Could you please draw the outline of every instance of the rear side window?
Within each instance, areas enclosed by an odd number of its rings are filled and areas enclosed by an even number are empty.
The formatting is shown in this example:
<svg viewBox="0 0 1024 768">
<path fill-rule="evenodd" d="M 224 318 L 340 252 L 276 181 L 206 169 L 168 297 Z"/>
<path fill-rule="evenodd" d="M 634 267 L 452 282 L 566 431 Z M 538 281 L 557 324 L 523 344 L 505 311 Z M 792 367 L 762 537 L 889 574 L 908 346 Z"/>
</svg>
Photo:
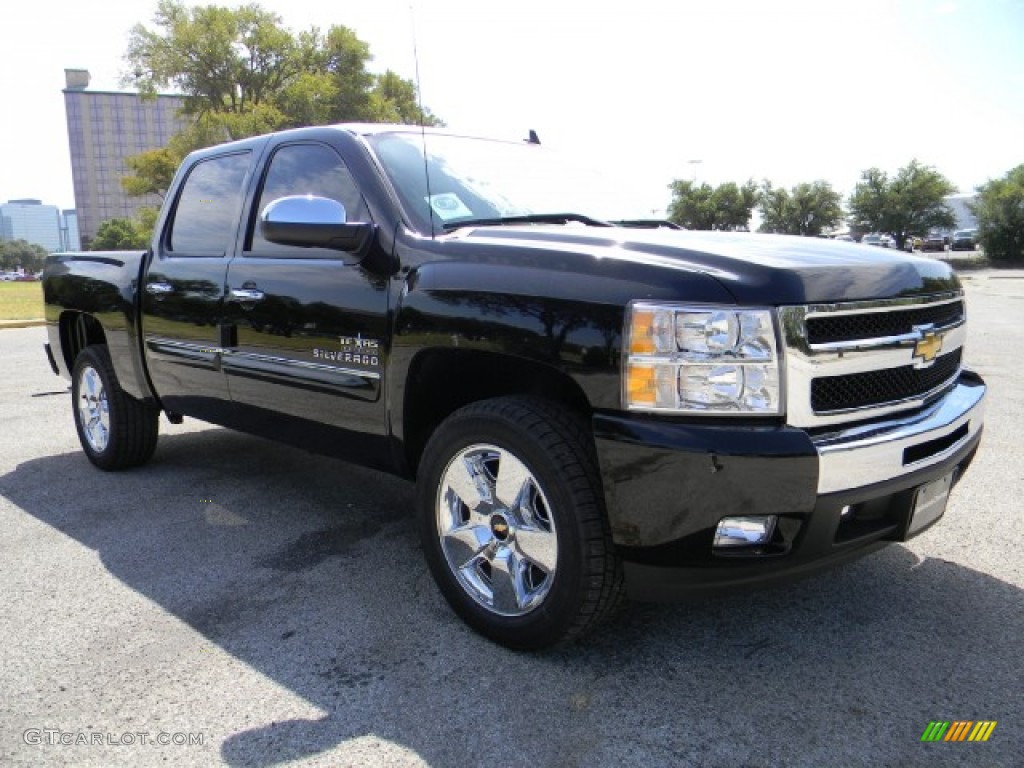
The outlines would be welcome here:
<svg viewBox="0 0 1024 768">
<path fill-rule="evenodd" d="M 328 146 L 319 144 L 293 144 L 281 146 L 272 157 L 264 181 L 256 208 L 248 250 L 252 255 L 309 256 L 309 249 L 288 247 L 270 243 L 263 238 L 260 230 L 259 217 L 268 204 L 279 198 L 294 195 L 309 195 L 336 200 L 344 205 L 348 222 L 369 221 L 369 213 L 352 176 L 339 155 Z"/>
<path fill-rule="evenodd" d="M 224 256 L 236 232 L 244 194 L 243 185 L 251 154 L 244 152 L 204 160 L 192 168 L 184 184 L 178 201 L 169 239 L 169 248 L 177 255 L 204 256 Z"/>
</svg>

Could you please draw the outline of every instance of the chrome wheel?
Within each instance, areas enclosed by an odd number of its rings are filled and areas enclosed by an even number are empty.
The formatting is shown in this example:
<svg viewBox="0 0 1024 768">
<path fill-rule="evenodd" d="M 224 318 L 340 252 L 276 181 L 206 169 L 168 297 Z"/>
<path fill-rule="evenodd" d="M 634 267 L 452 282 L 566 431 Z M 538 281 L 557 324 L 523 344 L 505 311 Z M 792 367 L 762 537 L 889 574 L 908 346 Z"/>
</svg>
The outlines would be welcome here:
<svg viewBox="0 0 1024 768">
<path fill-rule="evenodd" d="M 90 447 L 97 453 L 102 453 L 107 447 L 110 437 L 110 421 L 107 395 L 101 377 L 95 368 L 86 365 L 80 373 L 77 408 L 82 431 Z"/>
<path fill-rule="evenodd" d="M 553 585 L 558 559 L 558 537 L 548 501 L 538 481 L 521 460 L 507 450 L 488 444 L 476 444 L 463 449 L 450 460 L 442 474 L 436 501 L 436 528 L 447 564 L 463 589 L 475 602 L 498 615 L 514 617 L 529 613 L 543 602 Z"/>
</svg>

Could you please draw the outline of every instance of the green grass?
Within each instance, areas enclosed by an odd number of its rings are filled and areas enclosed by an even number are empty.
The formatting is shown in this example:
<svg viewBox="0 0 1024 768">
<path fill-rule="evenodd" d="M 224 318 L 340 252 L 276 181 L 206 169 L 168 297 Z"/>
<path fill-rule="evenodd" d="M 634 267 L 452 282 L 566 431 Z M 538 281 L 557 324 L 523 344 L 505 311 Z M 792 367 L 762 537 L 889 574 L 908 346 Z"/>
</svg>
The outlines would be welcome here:
<svg viewBox="0 0 1024 768">
<path fill-rule="evenodd" d="M 983 257 L 951 257 L 942 260 L 951 266 L 958 272 L 992 268 L 993 265 L 988 259 Z"/>
<path fill-rule="evenodd" d="M 18 320 L 41 319 L 44 315 L 42 288 L 41 281 L 31 282 L 0 282 L 0 321 L 11 320 Z"/>
</svg>

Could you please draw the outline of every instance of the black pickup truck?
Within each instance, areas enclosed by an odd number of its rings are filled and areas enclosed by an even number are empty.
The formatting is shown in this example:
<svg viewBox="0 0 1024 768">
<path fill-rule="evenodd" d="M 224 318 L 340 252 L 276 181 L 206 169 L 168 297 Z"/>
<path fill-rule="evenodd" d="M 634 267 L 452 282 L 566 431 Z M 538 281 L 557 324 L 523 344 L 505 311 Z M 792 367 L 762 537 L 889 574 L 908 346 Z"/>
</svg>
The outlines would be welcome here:
<svg viewBox="0 0 1024 768">
<path fill-rule="evenodd" d="M 191 154 L 176 173 L 147 251 L 52 255 L 44 275 L 49 363 L 72 382 L 72 411 L 83 449 L 93 464 L 107 471 L 141 465 L 154 454 L 161 410 L 172 423 L 188 416 L 379 468 L 417 481 L 417 523 L 432 574 L 453 609 L 478 631 L 512 648 L 538 648 L 584 634 L 615 609 L 623 597 L 665 599 L 774 582 L 848 560 L 917 534 L 942 516 L 951 489 L 975 455 L 982 430 L 986 385 L 962 363 L 967 314 L 961 285 L 944 263 L 850 243 L 751 234 L 679 231 L 615 211 L 615 189 L 568 168 L 537 143 L 492 141 L 397 126 L 351 125 L 302 129 L 226 144 Z"/>
</svg>

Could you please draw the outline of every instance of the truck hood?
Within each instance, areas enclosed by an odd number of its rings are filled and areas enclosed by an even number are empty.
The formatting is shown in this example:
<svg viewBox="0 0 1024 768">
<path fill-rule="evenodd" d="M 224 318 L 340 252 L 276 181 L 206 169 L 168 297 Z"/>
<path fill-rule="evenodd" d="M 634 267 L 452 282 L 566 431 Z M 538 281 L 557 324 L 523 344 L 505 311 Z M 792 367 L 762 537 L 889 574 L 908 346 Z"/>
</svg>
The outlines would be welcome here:
<svg viewBox="0 0 1024 768">
<path fill-rule="evenodd" d="M 914 257 L 895 250 L 816 238 L 762 234 L 616 228 L 579 228 L 560 225 L 534 225 L 466 228 L 453 233 L 452 238 L 481 245 L 553 251 L 563 255 L 574 254 L 592 259 L 632 262 L 647 268 L 660 267 L 663 278 L 670 282 L 686 273 L 700 273 L 716 279 L 740 304 L 785 305 L 893 298 L 960 290 L 958 280 L 949 265 L 932 259 Z"/>
</svg>

